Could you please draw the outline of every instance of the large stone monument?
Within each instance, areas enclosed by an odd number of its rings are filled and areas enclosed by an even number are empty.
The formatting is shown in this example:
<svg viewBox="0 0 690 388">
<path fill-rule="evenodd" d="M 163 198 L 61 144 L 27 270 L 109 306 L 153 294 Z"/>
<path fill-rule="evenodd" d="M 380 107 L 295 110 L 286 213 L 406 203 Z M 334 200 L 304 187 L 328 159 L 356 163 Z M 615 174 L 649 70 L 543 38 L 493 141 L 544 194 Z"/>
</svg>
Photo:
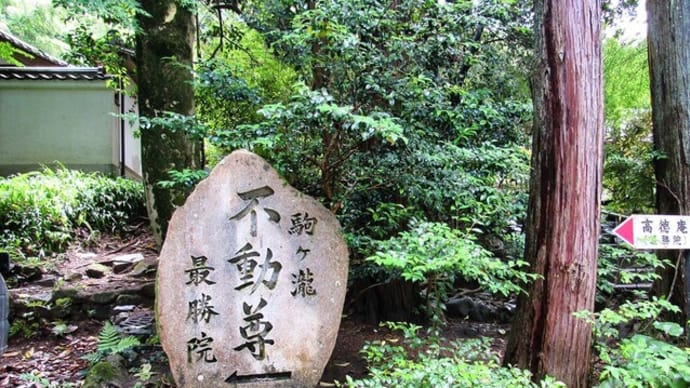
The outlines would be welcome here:
<svg viewBox="0 0 690 388">
<path fill-rule="evenodd" d="M 169 358 L 172 373 L 179 387 L 313 387 L 317 385 L 333 349 L 340 322 L 346 287 L 348 265 L 347 250 L 338 222 L 330 212 L 316 201 L 291 187 L 261 158 L 247 151 L 236 151 L 223 160 L 173 215 L 160 256 L 157 283 L 157 319 L 162 345 Z"/>
</svg>

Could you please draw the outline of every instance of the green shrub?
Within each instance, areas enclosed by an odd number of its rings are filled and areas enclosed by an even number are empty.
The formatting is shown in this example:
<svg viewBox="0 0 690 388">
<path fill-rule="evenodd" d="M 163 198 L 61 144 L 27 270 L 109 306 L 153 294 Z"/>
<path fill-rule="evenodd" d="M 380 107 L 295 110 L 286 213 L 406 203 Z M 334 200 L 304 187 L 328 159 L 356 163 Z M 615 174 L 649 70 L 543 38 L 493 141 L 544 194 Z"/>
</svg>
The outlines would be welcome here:
<svg viewBox="0 0 690 388">
<path fill-rule="evenodd" d="M 209 171 L 203 170 L 185 169 L 181 170 L 168 170 L 169 180 L 163 180 L 158 182 L 158 185 L 163 188 L 173 188 L 177 187 L 192 190 L 198 183 L 209 175 Z"/>
<path fill-rule="evenodd" d="M 115 233 L 126 232 L 133 222 L 138 218 L 146 215 L 144 192 L 142 184 L 132 180 L 119 177 L 115 179 L 96 174 L 83 175 L 87 183 L 82 191 L 77 196 L 77 205 L 70 216 L 75 225 L 87 224 L 96 231 Z"/>
<path fill-rule="evenodd" d="M 634 251 L 627 247 L 604 244 L 600 244 L 599 249 L 599 254 L 597 278 L 597 302 L 604 302 L 613 296 L 615 291 L 614 286 L 618 284 L 651 283 L 659 279 L 658 270 L 665 266 L 671 265 L 671 263 L 660 259 L 653 253 L 641 251 Z"/>
<path fill-rule="evenodd" d="M 651 112 L 647 109 L 635 116 L 629 118 L 625 125 L 607 132 L 607 136 L 605 148 L 606 153 L 603 179 L 604 197 L 607 210 L 623 214 L 646 214 L 655 210 L 654 196 L 656 184 L 654 173 L 654 162 L 664 158 L 664 154 L 654 148 L 651 139 Z"/>
<path fill-rule="evenodd" d="M 97 173 L 86 173 L 59 168 L 55 170 L 47 169 L 42 171 L 16 175 L 8 178 L 0 178 L 0 240 L 0 250 L 21 251 L 29 256 L 42 255 L 63 250 L 74 236 L 73 228 L 83 226 L 93 231 L 112 232 L 124 232 L 134 219 L 145 214 L 144 197 L 142 184 L 123 178 L 112 179 Z"/>
<path fill-rule="evenodd" d="M 367 259 L 384 268 L 394 277 L 400 277 L 407 281 L 425 284 L 424 292 L 427 302 L 425 308 L 432 325 L 432 331 L 438 328 L 443 322 L 443 304 L 453 287 L 456 276 L 468 281 L 475 281 L 483 288 L 495 294 L 507 295 L 520 292 L 523 285 L 534 277 L 519 269 L 527 264 L 522 261 L 516 260 L 505 262 L 496 258 L 488 251 L 476 243 L 472 234 L 453 229 L 443 223 L 412 221 L 410 223 L 410 230 L 402 232 L 397 236 L 387 240 L 376 242 L 376 253 Z"/>
<path fill-rule="evenodd" d="M 48 250 L 61 249 L 70 238 L 69 221 L 66 211 L 65 202 L 60 191 L 59 182 L 39 173 L 27 173 L 8 179 L 0 178 L 0 224 L 3 228 L 0 240 L 5 247 L 21 247 L 29 249 L 39 249 L 38 242 L 44 242 L 40 245 Z"/>
<path fill-rule="evenodd" d="M 421 327 L 416 325 L 395 323 L 385 323 L 392 329 L 401 331 L 404 340 L 367 342 L 361 351 L 368 363 L 369 377 L 357 380 L 347 376 L 345 386 L 350 387 L 465 387 L 469 388 L 504 387 L 566 387 L 549 376 L 539 384 L 532 383 L 530 371 L 510 367 L 501 367 L 499 357 L 490 347 L 490 341 L 486 338 L 469 340 L 442 345 L 438 338 L 426 339 L 419 338 L 418 331 Z"/>
<path fill-rule="evenodd" d="M 581 312 L 577 314 L 592 324 L 597 341 L 595 345 L 602 368 L 599 378 L 600 387 L 690 387 L 690 348 L 676 346 L 672 341 L 680 341 L 684 329 L 679 324 L 672 322 L 663 322 L 656 320 L 663 311 L 679 312 L 679 308 L 664 299 L 652 298 L 654 299 L 634 302 L 628 301 L 616 309 L 605 309 L 598 313 Z M 632 332 L 623 335 L 621 328 L 629 328 Z"/>
</svg>

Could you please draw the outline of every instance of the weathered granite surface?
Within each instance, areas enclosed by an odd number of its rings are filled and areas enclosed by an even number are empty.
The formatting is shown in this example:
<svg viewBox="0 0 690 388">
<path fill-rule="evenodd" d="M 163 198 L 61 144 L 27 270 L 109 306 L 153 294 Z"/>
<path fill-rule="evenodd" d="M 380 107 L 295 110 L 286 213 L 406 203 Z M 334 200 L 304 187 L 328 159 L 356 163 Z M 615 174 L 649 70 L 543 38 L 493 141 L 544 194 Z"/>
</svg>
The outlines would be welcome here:
<svg viewBox="0 0 690 388">
<path fill-rule="evenodd" d="M 223 160 L 173 215 L 160 256 L 157 279 L 157 321 L 162 344 L 169 358 L 174 377 L 179 387 L 312 387 L 317 384 L 333 350 L 340 322 L 347 282 L 348 252 L 337 219 L 321 204 L 291 187 L 261 158 L 247 151 L 236 151 Z"/>
</svg>

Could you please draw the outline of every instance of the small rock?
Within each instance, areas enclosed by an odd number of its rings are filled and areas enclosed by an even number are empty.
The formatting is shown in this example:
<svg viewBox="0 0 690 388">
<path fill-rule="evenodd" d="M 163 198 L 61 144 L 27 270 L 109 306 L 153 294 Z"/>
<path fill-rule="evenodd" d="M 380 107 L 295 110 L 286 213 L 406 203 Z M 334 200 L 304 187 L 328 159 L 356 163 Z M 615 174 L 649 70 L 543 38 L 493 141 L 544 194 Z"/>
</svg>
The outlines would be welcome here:
<svg viewBox="0 0 690 388">
<path fill-rule="evenodd" d="M 106 304 L 98 304 L 94 303 L 94 304 L 89 306 L 88 310 L 84 311 L 84 312 L 88 317 L 101 320 L 110 318 L 111 309 L 110 305 Z"/>
<path fill-rule="evenodd" d="M 129 316 L 129 313 L 127 312 L 120 312 L 113 316 L 110 319 L 113 324 L 117 325 L 121 322 L 125 321 Z"/>
<path fill-rule="evenodd" d="M 33 282 L 37 280 L 41 279 L 42 275 L 41 268 L 34 266 L 28 266 L 16 264 L 12 270 L 12 275 L 26 282 Z"/>
<path fill-rule="evenodd" d="M 155 282 L 150 282 L 145 284 L 141 287 L 139 292 L 143 299 L 144 298 L 149 298 L 143 301 L 152 301 L 156 296 L 156 286 Z"/>
<path fill-rule="evenodd" d="M 83 275 L 81 273 L 77 272 L 69 272 L 64 275 L 64 279 L 69 282 L 72 282 L 81 280 L 83 277 Z"/>
<path fill-rule="evenodd" d="M 130 335 L 149 335 L 153 334 L 155 320 L 153 312 L 148 310 L 137 311 L 128 313 L 120 313 L 127 316 L 123 317 L 118 315 L 115 327 L 119 332 Z"/>
<path fill-rule="evenodd" d="M 51 288 L 55 285 L 56 281 L 56 279 L 53 275 L 49 277 L 44 277 L 38 281 L 34 282 L 34 285 L 45 287 L 51 287 Z"/>
<path fill-rule="evenodd" d="M 76 256 L 81 259 L 88 259 L 93 258 L 97 256 L 96 253 L 90 252 L 79 252 L 81 253 L 76 253 Z"/>
<path fill-rule="evenodd" d="M 146 259 L 141 261 L 136 264 L 131 272 L 133 276 L 143 276 L 150 273 L 155 272 L 158 262 L 158 258 L 152 258 Z"/>
<path fill-rule="evenodd" d="M 495 320 L 495 310 L 492 305 L 488 304 L 481 300 L 476 300 L 474 308 L 474 314 L 470 313 L 470 319 L 479 322 L 487 322 Z"/>
<path fill-rule="evenodd" d="M 86 268 L 85 272 L 88 277 L 98 279 L 103 277 L 111 271 L 110 267 L 104 265 L 99 263 L 92 263 Z"/>
<path fill-rule="evenodd" d="M 63 287 L 65 288 L 60 288 L 54 291 L 54 298 L 56 299 L 65 298 L 69 298 L 73 299 L 77 297 L 79 293 L 79 290 L 75 288 L 71 288 Z"/>
<path fill-rule="evenodd" d="M 140 303 L 142 298 L 138 295 L 132 294 L 121 294 L 117 296 L 116 300 L 116 304 L 121 305 L 135 305 Z"/>
<path fill-rule="evenodd" d="M 113 311 L 117 313 L 122 312 L 128 312 L 132 311 L 137 307 L 134 305 L 118 305 L 113 308 Z"/>
<path fill-rule="evenodd" d="M 9 299 L 10 306 L 9 311 L 11 316 L 21 316 L 22 314 L 29 313 L 39 317 L 45 317 L 50 313 L 49 304 L 53 297 L 53 293 L 50 291 L 40 292 L 36 290 L 31 290 L 31 293 L 17 292 L 10 290 L 9 293 L 10 298 Z"/>
<path fill-rule="evenodd" d="M 474 303 L 472 299 L 468 297 L 456 297 L 452 298 L 446 302 L 446 309 L 448 316 L 452 317 L 461 318 L 467 318 L 471 314 L 474 309 Z"/>
<path fill-rule="evenodd" d="M 98 304 L 107 304 L 111 303 L 115 300 L 116 296 L 116 292 L 114 291 L 103 291 L 101 292 L 97 292 L 91 295 L 90 295 L 88 299 L 92 302 Z"/>
<path fill-rule="evenodd" d="M 495 305 L 481 298 L 477 297 L 461 296 L 463 297 L 454 297 L 448 300 L 446 304 L 447 314 L 449 317 L 460 318 L 466 318 L 472 321 L 479 322 L 510 322 L 513 316 L 513 311 L 510 307 L 510 303 Z"/>
<path fill-rule="evenodd" d="M 54 294 L 50 291 L 45 291 L 47 292 L 39 292 L 35 293 L 30 296 L 30 299 L 35 300 L 37 300 L 42 302 L 49 303 L 52 299 Z"/>
<path fill-rule="evenodd" d="M 131 270 L 134 266 L 135 265 L 131 263 L 119 262 L 114 262 L 112 268 L 114 274 L 120 274 L 125 273 Z"/>
<path fill-rule="evenodd" d="M 132 254 L 117 256 L 112 260 L 113 264 L 113 272 L 116 274 L 124 273 L 132 269 L 135 265 L 135 264 L 144 260 L 144 256 L 139 253 Z"/>
<path fill-rule="evenodd" d="M 117 263 L 119 263 L 117 262 L 134 264 L 145 259 L 142 253 L 136 253 L 134 254 L 121 255 L 112 259 L 113 262 Z"/>
</svg>

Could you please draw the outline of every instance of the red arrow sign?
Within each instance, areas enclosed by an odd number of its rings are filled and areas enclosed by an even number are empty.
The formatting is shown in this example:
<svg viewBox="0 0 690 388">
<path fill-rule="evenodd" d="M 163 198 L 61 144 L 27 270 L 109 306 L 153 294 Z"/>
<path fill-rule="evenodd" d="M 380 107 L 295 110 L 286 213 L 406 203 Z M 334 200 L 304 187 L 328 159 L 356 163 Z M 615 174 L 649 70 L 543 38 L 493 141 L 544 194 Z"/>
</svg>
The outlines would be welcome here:
<svg viewBox="0 0 690 388">
<path fill-rule="evenodd" d="M 622 239 L 629 244 L 634 246 L 634 240 L 635 242 L 634 235 L 634 216 L 630 216 L 622 223 L 616 227 L 613 231 L 613 233 Z"/>
</svg>

